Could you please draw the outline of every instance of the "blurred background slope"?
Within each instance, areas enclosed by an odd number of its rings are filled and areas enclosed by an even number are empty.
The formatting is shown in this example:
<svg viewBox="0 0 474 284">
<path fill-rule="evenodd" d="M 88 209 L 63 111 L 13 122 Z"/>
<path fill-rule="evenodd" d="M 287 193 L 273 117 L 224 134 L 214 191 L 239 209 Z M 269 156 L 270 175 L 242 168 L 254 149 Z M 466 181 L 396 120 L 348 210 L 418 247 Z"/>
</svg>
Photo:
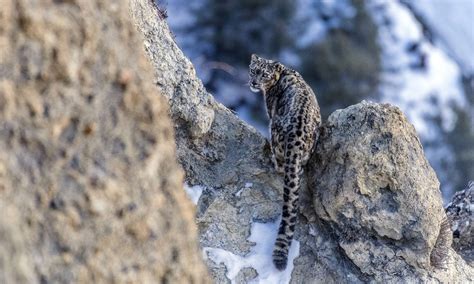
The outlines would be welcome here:
<svg viewBox="0 0 474 284">
<path fill-rule="evenodd" d="M 405 112 L 418 131 L 427 156 L 438 175 L 445 200 L 469 181 L 474 179 L 474 56 L 474 1 L 467 0 L 405 1 L 369 1 L 347 0 L 335 1 L 293 0 L 203 0 L 195 1 L 175 0 L 161 5 L 167 5 L 169 23 L 176 36 L 176 40 L 193 62 L 206 87 L 224 104 L 267 136 L 267 120 L 261 96 L 250 93 L 247 84 L 247 67 L 251 53 L 256 53 L 282 62 L 298 70 L 316 91 L 324 117 L 339 108 L 343 108 L 365 99 L 396 104 Z"/>
</svg>

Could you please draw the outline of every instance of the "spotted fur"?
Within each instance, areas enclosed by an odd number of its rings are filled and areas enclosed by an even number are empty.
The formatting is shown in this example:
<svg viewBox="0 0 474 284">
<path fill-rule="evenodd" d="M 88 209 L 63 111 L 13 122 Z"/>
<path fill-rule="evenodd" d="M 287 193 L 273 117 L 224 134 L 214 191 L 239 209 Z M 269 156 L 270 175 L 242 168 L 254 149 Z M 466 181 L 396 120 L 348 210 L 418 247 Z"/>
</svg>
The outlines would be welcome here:
<svg viewBox="0 0 474 284">
<path fill-rule="evenodd" d="M 272 161 L 276 170 L 284 176 L 284 184 L 282 217 L 273 252 L 273 262 L 277 269 L 284 270 L 287 265 L 289 248 L 294 234 L 297 217 L 300 182 L 302 172 L 314 148 L 315 143 L 319 135 L 318 128 L 321 122 L 320 111 L 315 94 L 299 73 L 287 67 L 280 63 L 262 58 L 256 55 L 252 55 L 249 70 L 249 83 L 251 91 L 263 93 L 270 122 Z"/>
</svg>

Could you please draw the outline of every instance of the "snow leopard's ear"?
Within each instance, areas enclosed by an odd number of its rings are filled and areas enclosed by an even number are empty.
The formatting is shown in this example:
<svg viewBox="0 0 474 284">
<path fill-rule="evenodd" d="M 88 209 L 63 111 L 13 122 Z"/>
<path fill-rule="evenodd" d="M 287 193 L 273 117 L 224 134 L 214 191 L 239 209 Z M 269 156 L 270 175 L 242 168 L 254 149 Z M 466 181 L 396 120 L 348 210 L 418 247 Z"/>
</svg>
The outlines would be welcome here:
<svg viewBox="0 0 474 284">
<path fill-rule="evenodd" d="M 275 71 L 279 73 L 282 73 L 284 68 L 284 65 L 279 62 L 275 62 L 274 65 Z"/>
<path fill-rule="evenodd" d="M 251 61 L 257 61 L 258 60 L 258 56 L 255 54 L 251 54 Z"/>
</svg>

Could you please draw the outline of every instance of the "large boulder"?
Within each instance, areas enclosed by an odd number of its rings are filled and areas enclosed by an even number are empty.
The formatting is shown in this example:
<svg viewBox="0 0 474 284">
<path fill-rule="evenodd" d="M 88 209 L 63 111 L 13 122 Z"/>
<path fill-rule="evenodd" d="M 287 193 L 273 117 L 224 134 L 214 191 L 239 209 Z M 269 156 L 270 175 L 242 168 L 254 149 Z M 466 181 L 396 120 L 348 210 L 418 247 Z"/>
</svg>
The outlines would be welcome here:
<svg viewBox="0 0 474 284">
<path fill-rule="evenodd" d="M 169 117 L 167 103 L 153 84 L 153 72 L 141 48 L 143 40 L 132 24 L 126 0 L 73 1 L 0 0 L 0 168 L 0 283 L 156 283 L 207 283 L 207 271 L 198 248 L 193 206 L 183 191 L 183 173 L 176 161 L 173 129 Z"/>
<path fill-rule="evenodd" d="M 318 146 L 309 168 L 309 187 L 313 194 L 313 203 L 318 216 L 330 225 L 343 252 L 362 273 L 377 281 L 385 281 L 428 277 L 428 271 L 445 267 L 449 262 L 451 231 L 444 229 L 447 223 L 436 175 L 424 156 L 422 148 L 413 126 L 409 124 L 399 109 L 390 105 L 364 102 L 332 113 L 323 129 Z"/>
</svg>

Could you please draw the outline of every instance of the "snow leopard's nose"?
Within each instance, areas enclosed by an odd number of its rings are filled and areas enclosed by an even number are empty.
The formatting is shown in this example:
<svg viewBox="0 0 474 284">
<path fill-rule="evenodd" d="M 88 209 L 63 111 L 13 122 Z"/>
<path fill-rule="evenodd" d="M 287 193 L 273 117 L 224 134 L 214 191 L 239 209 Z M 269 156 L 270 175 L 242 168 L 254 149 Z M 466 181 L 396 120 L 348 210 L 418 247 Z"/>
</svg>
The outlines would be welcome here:
<svg viewBox="0 0 474 284">
<path fill-rule="evenodd" d="M 259 86 L 255 81 L 251 81 L 249 85 L 252 92 L 258 92 L 260 90 Z"/>
</svg>

